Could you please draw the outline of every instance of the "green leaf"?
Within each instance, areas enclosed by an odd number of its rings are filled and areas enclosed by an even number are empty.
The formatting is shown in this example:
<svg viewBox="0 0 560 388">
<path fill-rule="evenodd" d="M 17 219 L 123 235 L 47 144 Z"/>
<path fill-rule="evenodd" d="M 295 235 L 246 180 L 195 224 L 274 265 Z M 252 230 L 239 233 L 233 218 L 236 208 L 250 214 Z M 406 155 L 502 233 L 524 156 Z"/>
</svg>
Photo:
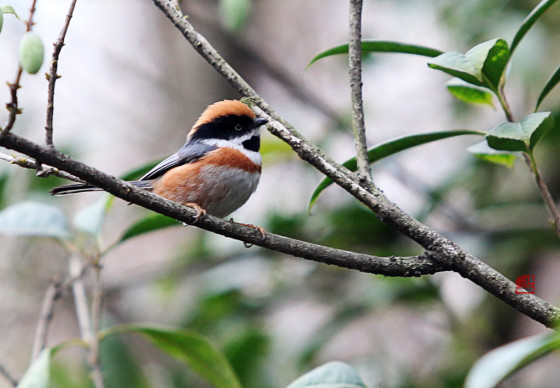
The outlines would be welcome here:
<svg viewBox="0 0 560 388">
<path fill-rule="evenodd" d="M 428 66 L 434 69 L 440 70 L 461 79 L 470 84 L 478 86 L 486 87 L 492 90 L 496 90 L 501 81 L 502 76 L 509 59 L 509 50 L 506 42 L 502 39 L 494 39 L 475 46 L 465 54 L 453 51 L 444 53 L 433 59 L 428 62 Z"/>
<path fill-rule="evenodd" d="M 484 104 L 489 106 L 494 107 L 492 100 L 492 94 L 484 89 L 472 85 L 465 82 L 458 78 L 454 78 L 447 83 L 447 88 L 454 97 L 460 100 L 470 104 Z"/>
<path fill-rule="evenodd" d="M 540 105 L 544 99 L 549 93 L 560 81 L 560 66 L 559 66 L 548 81 L 540 94 L 536 104 L 535 111 L 537 111 Z"/>
<path fill-rule="evenodd" d="M 521 25 L 513 39 L 511 45 L 511 50 L 512 54 L 522 39 L 528 31 L 536 22 L 541 15 L 552 5 L 557 1 L 555 0 L 543 0 L 534 8 L 524 20 Z"/>
<path fill-rule="evenodd" d="M 433 132 L 404 136 L 389 140 L 368 149 L 368 154 L 370 163 L 374 163 L 382 159 L 397 153 L 401 151 L 432 142 L 452 137 L 466 135 L 476 135 L 483 136 L 487 133 L 474 130 L 455 130 L 453 131 L 447 131 Z M 322 192 L 334 182 L 328 177 L 323 179 L 313 193 L 309 203 L 309 211 L 315 203 Z M 354 157 L 342 163 L 344 166 L 352 171 L 357 171 L 357 165 L 356 158 Z"/>
<path fill-rule="evenodd" d="M 338 361 L 333 361 L 318 367 L 306 373 L 290 384 L 287 388 L 302 388 L 306 387 L 329 388 L 367 388 L 365 384 L 355 369 L 345 363 Z"/>
<path fill-rule="evenodd" d="M 220 0 L 219 5 L 221 19 L 226 28 L 236 33 L 245 27 L 247 21 L 251 10 L 251 4 L 250 0 Z"/>
<path fill-rule="evenodd" d="M 65 213 L 62 209 L 58 207 L 37 202 L 28 201 L 15 204 L 6 208 L 0 212 L 0 234 L 22 236 L 32 236 L 47 237 L 65 239 L 72 237 L 72 233 Z"/>
<path fill-rule="evenodd" d="M 0 5 L 0 13 L 3 14 L 13 14 L 17 19 L 21 19 L 19 17 L 12 6 L 8 5 Z"/>
<path fill-rule="evenodd" d="M 466 388 L 476 388 L 495 387 L 508 377 L 525 366 L 551 352 L 552 351 L 560 348 L 560 334 L 557 332 L 534 336 L 516 341 L 493 350 L 486 354 L 475 363 L 468 374 L 465 385 Z"/>
<path fill-rule="evenodd" d="M 554 125 L 554 121 L 550 112 L 541 112 L 531 114 L 522 119 L 519 123 L 503 122 L 494 127 L 486 136 L 489 146 L 497 150 L 530 152 L 535 147 L 537 143 Z"/>
<path fill-rule="evenodd" d="M 499 151 L 489 147 L 487 141 L 482 141 L 468 148 L 467 151 L 473 154 L 478 158 L 493 163 L 503 165 L 509 168 L 513 167 L 515 160 L 518 155 L 515 153 L 504 151 Z"/>
<path fill-rule="evenodd" d="M 114 334 L 129 332 L 135 332 L 141 334 L 150 340 L 164 352 L 171 356 L 188 365 L 201 376 L 207 380 L 217 388 L 241 388 L 240 384 L 225 356 L 204 337 L 195 332 L 187 330 L 152 326 L 142 326 L 129 324 L 117 326 L 106 329 L 99 333 L 101 339 Z"/>
<path fill-rule="evenodd" d="M 362 53 L 397 53 L 410 54 L 431 57 L 435 57 L 442 54 L 442 51 L 427 47 L 391 41 L 362 41 Z M 335 55 L 348 54 L 349 48 L 349 44 L 342 44 L 320 53 L 311 60 L 307 66 L 308 68 L 314 63 L 323 58 Z"/>
<path fill-rule="evenodd" d="M 53 352 L 53 348 L 45 348 L 40 354 L 36 360 L 34 361 L 18 383 L 17 388 L 49 388 L 50 378 L 50 363 Z"/>
<path fill-rule="evenodd" d="M 180 222 L 172 218 L 157 213 L 153 213 L 139 220 L 133 224 L 124 232 L 119 241 L 121 243 L 131 238 L 147 233 L 161 229 L 173 226 L 179 226 Z"/>
<path fill-rule="evenodd" d="M 3 22 L 3 14 L 4 13 L 0 12 L 0 31 L 1 33 Z"/>
<path fill-rule="evenodd" d="M 77 344 L 82 346 L 86 345 L 79 340 L 68 340 L 57 345 L 43 349 L 39 355 L 32 363 L 20 380 L 16 388 L 50 388 L 50 376 L 51 360 L 58 351 L 69 345 Z"/>
<path fill-rule="evenodd" d="M 101 231 L 108 206 L 108 195 L 103 195 L 93 204 L 80 211 L 74 218 L 74 226 L 78 229 L 97 237 Z"/>
</svg>

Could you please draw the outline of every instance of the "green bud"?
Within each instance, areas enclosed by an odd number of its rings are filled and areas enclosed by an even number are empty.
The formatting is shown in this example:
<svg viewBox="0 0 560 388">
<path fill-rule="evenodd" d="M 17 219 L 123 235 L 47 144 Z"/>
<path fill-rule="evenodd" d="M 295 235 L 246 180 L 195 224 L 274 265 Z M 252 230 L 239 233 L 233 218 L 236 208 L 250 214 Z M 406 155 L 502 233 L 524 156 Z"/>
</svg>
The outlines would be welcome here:
<svg viewBox="0 0 560 388">
<path fill-rule="evenodd" d="M 20 63 L 23 69 L 29 73 L 34 74 L 38 72 L 42 65 L 44 57 L 44 47 L 41 38 L 33 32 L 26 32 L 20 41 L 19 52 Z"/>
</svg>

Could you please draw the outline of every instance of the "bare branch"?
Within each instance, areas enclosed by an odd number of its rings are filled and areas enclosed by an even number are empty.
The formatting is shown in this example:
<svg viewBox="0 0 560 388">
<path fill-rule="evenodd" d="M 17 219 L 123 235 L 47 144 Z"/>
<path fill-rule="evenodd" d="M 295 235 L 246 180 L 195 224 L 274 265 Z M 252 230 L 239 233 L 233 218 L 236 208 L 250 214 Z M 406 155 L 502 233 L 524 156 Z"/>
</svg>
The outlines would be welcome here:
<svg viewBox="0 0 560 388">
<path fill-rule="evenodd" d="M 37 172 L 37 176 L 43 177 L 47 177 L 53 175 L 66 179 L 77 182 L 83 182 L 82 180 L 72 175 L 53 167 L 42 165 L 39 168 L 37 163 L 35 161 L 22 157 L 17 157 L 11 156 L 0 152 L 0 160 L 4 160 L 12 164 L 14 164 L 24 168 L 36 170 Z"/>
<path fill-rule="evenodd" d="M 532 154 L 523 153 L 524 158 L 526 163 L 531 171 L 535 180 L 539 191 L 547 209 L 549 214 L 552 218 L 551 222 L 554 230 L 560 238 L 560 214 L 554 200 L 551 195 L 547 185 L 542 176 L 535 159 Z"/>
<path fill-rule="evenodd" d="M 419 256 L 413 257 L 378 257 L 331 248 L 292 239 L 266 232 L 264 238 L 252 228 L 206 215 L 197 222 L 196 226 L 225 236 L 295 256 L 315 261 L 370 273 L 392 276 L 418 276 L 448 270 L 454 271 L 469 279 L 524 314 L 549 327 L 555 327 L 560 321 L 560 310 L 532 294 L 516 294 L 516 285 L 501 274 L 475 257 L 467 254 L 455 244 L 433 232 L 433 249 Z M 120 198 L 186 223 L 193 223 L 197 212 L 190 208 L 165 199 L 76 161 L 54 149 L 40 146 L 16 135 L 10 133 L 0 140 L 0 145 L 13 149 L 70 172 L 74 175 Z M 391 208 L 380 210 L 381 216 Z"/>
<path fill-rule="evenodd" d="M 10 89 L 11 101 L 6 104 L 7 109 L 10 113 L 7 122 L 0 132 L 0 138 L 6 134 L 12 129 L 16 119 L 16 116 L 21 113 L 21 111 L 18 105 L 18 91 L 21 87 L 20 82 L 23 71 L 21 65 L 18 65 L 18 69 L 16 73 L 15 81 L 12 83 L 7 83 Z M 36 0 L 33 0 L 30 8 L 29 15 L 28 19 L 26 23 L 26 31 L 28 32 L 32 30 L 33 22 L 33 18 L 36 8 Z"/>
<path fill-rule="evenodd" d="M 350 0 L 350 23 L 349 46 L 349 71 L 351 92 L 352 108 L 352 121 L 359 177 L 361 183 L 369 187 L 373 185 L 367 147 L 366 133 L 364 117 L 362 90 L 362 62 L 361 23 L 363 3 L 362 0 Z"/>
<path fill-rule="evenodd" d="M 54 45 L 54 49 L 53 51 L 50 71 L 46 75 L 48 82 L 47 114 L 45 132 L 45 141 L 48 146 L 53 146 L 53 126 L 54 104 L 54 96 L 56 80 L 61 77 L 57 73 L 59 56 L 62 49 L 67 31 L 75 8 L 76 0 L 72 0 L 65 22 L 58 39 Z"/>
<path fill-rule="evenodd" d="M 455 271 L 474 282 L 523 313 L 548 326 L 553 327 L 560 321 L 560 310 L 530 294 L 515 294 L 515 284 L 478 259 L 471 256 L 454 243 L 407 214 L 384 196 L 375 186 L 369 191 L 360 185 L 356 176 L 327 156 L 313 144 L 307 141 L 288 123 L 272 110 L 268 104 L 253 90 L 217 52 L 203 36 L 199 34 L 177 8 L 173 7 L 173 2 L 169 0 L 153 0 L 199 54 L 228 82 L 242 95 L 250 97 L 258 108 L 257 113 L 270 119 L 268 127 L 269 131 L 289 144 L 299 156 L 322 172 L 375 212 L 380 220 L 423 246 L 434 262 L 444 267 Z"/>
<path fill-rule="evenodd" d="M 18 380 L 13 377 L 4 366 L 0 364 L 0 375 L 4 377 L 13 388 L 17 387 L 18 381 Z"/>
<path fill-rule="evenodd" d="M 99 262 L 99 258 L 95 258 L 93 265 L 94 274 L 93 279 L 92 302 L 91 312 L 92 326 L 92 341 L 90 344 L 90 350 L 89 352 L 90 358 L 89 362 L 92 367 L 92 372 L 93 378 L 96 388 L 101 388 L 104 386 L 103 377 L 99 360 L 99 338 L 97 334 L 99 331 L 100 326 L 101 312 L 102 290 L 100 277 L 102 268 Z"/>
<path fill-rule="evenodd" d="M 39 355 L 46 345 L 48 330 L 53 317 L 54 303 L 60 297 L 61 283 L 55 281 L 50 284 L 45 293 L 44 301 L 41 310 L 34 341 L 31 360 L 34 361 Z"/>
<path fill-rule="evenodd" d="M 85 273 L 84 268 L 86 268 L 82 263 L 81 257 L 74 253 L 70 258 L 69 262 L 71 279 L 73 279 L 72 286 L 74 297 L 74 302 L 76 309 L 76 313 L 80 329 L 81 337 L 88 345 L 90 354 L 89 365 L 91 369 L 93 382 L 96 388 L 103 388 L 103 380 L 99 364 L 96 359 L 92 360 L 93 351 L 97 352 L 97 348 L 93 350 L 98 343 L 97 334 L 94 329 L 89 311 L 87 296 L 83 279 Z"/>
</svg>

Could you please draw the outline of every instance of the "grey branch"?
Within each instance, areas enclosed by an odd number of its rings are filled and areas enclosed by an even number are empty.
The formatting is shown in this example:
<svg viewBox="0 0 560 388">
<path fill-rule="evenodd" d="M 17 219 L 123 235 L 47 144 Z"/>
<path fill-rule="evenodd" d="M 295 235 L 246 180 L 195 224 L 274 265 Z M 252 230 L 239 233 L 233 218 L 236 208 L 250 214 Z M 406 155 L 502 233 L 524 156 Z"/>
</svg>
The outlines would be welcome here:
<svg viewBox="0 0 560 388">
<path fill-rule="evenodd" d="M 55 85 L 58 78 L 60 77 L 57 73 L 59 56 L 62 49 L 67 31 L 75 8 L 76 0 L 72 0 L 66 19 L 58 39 L 54 45 L 51 63 L 51 67 L 49 73 L 47 73 L 48 87 L 47 110 L 47 114 L 45 132 L 45 141 L 47 145 L 52 146 L 53 144 L 53 127 L 54 105 L 54 101 Z"/>
<path fill-rule="evenodd" d="M 362 43 L 361 24 L 363 3 L 362 0 L 350 0 L 350 22 L 349 45 L 349 72 L 351 93 L 352 109 L 352 122 L 356 152 L 357 165 L 361 183 L 366 185 L 371 188 L 372 183 L 371 171 L 367 147 L 366 130 L 365 125 L 362 92 Z"/>
<path fill-rule="evenodd" d="M 386 276 L 417 276 L 434 273 L 443 270 L 443 266 L 435 265 L 429 258 L 427 254 L 409 257 L 381 257 L 363 254 L 337 249 L 293 239 L 267 232 L 264 240 L 257 231 L 252 228 L 207 215 L 199 220 L 196 224 L 200 228 L 232 238 L 295 256 L 319 262 Z M 196 211 L 143 190 L 139 189 L 128 183 L 83 164 L 56 150 L 48 147 L 44 147 L 11 133 L 0 139 L 0 145 L 12 149 L 71 172 L 75 176 L 101 188 L 117 197 L 189 224 L 194 221 Z"/>
<path fill-rule="evenodd" d="M 83 182 L 82 180 L 66 172 L 53 167 L 43 165 L 39 166 L 35 161 L 22 157 L 17 156 L 11 156 L 0 152 L 0 160 L 4 160 L 12 164 L 14 164 L 24 168 L 31 169 L 37 171 L 37 176 L 43 177 L 47 177 L 53 175 L 66 179 L 77 182 Z"/>
<path fill-rule="evenodd" d="M 412 217 L 386 198 L 379 190 L 374 187 L 368 190 L 360 185 L 357 176 L 331 159 L 314 145 L 306 140 L 288 123 L 273 111 L 270 107 L 239 75 L 217 52 L 203 36 L 197 32 L 171 0 L 153 0 L 155 4 L 170 20 L 199 54 L 231 85 L 243 96 L 251 98 L 259 109 L 255 109 L 261 115 L 267 116 L 270 120 L 268 128 L 270 132 L 288 143 L 301 159 L 308 162 L 374 211 L 380 220 L 423 246 L 434 263 L 459 273 L 526 315 L 550 327 L 555 327 L 560 321 L 560 310 L 532 294 L 517 294 L 515 284 L 480 260 L 467 254 L 463 249 Z"/>
<path fill-rule="evenodd" d="M 45 347 L 47 340 L 48 330 L 53 317 L 54 303 L 60 297 L 61 285 L 60 283 L 55 281 L 50 284 L 45 293 L 44 301 L 41 310 L 34 341 L 31 361 L 34 361 Z"/>
</svg>

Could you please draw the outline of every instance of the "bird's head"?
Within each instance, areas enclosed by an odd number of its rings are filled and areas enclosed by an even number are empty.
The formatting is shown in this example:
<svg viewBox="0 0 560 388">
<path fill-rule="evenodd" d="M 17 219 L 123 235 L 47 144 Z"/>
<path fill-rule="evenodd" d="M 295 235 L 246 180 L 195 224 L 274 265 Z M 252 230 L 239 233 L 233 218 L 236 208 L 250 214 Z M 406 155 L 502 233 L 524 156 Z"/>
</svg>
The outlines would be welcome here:
<svg viewBox="0 0 560 388">
<path fill-rule="evenodd" d="M 236 100 L 224 100 L 215 103 L 207 107 L 195 124 L 188 135 L 187 141 L 202 141 L 208 144 L 218 145 L 222 145 L 226 142 L 234 143 L 252 151 L 258 151 L 260 146 L 260 127 L 269 121 L 267 119 L 257 118 L 254 112 L 245 104 Z"/>
</svg>

